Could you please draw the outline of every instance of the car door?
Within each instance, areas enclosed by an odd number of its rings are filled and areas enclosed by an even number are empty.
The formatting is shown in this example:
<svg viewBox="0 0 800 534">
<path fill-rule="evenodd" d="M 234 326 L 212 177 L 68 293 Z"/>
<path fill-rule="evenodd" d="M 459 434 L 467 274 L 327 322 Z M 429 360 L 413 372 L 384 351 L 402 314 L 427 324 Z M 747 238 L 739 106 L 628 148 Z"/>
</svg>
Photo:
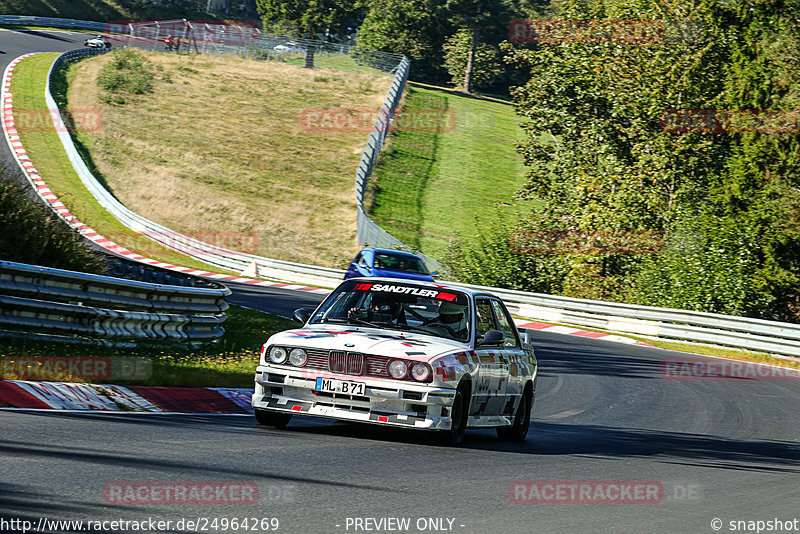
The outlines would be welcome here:
<svg viewBox="0 0 800 534">
<path fill-rule="evenodd" d="M 476 340 L 476 352 L 479 362 L 475 392 L 470 415 L 477 416 L 500 416 L 507 406 L 507 386 L 509 370 L 505 347 L 501 344 L 488 346 L 480 345 Z M 476 297 L 476 328 L 477 340 L 491 330 L 501 330 L 494 309 L 491 297 Z"/>
<path fill-rule="evenodd" d="M 510 314 L 504 304 L 498 298 L 491 298 L 491 302 L 498 328 L 504 335 L 503 345 L 501 349 L 503 359 L 506 363 L 505 370 L 505 387 L 502 394 L 505 398 L 505 405 L 500 415 L 511 415 L 516 406 L 523 389 L 526 377 L 517 372 L 519 365 L 527 362 L 527 356 L 522 345 L 518 330 Z"/>
</svg>

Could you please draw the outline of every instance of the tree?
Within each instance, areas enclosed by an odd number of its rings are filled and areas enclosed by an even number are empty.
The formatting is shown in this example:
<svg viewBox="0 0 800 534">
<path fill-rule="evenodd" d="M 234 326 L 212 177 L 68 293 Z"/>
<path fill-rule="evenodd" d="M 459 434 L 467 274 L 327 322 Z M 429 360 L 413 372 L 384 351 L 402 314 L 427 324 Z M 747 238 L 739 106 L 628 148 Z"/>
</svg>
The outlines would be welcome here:
<svg viewBox="0 0 800 534">
<path fill-rule="evenodd" d="M 540 200 L 543 206 L 533 221 L 518 221 L 515 227 L 568 232 L 660 232 L 664 237 L 664 249 L 656 254 L 570 254 L 555 258 L 561 278 L 547 283 L 566 294 L 797 321 L 800 276 L 800 142 L 796 110 L 800 101 L 800 2 L 796 0 L 756 0 L 741 5 L 702 0 L 663 2 L 644 0 L 624 3 L 565 1 L 561 20 L 539 26 L 538 40 L 529 50 L 504 44 L 510 62 L 528 67 L 532 79 L 513 94 L 527 136 L 519 148 L 530 170 L 519 196 Z M 739 130 L 727 123 L 705 130 L 701 126 L 737 113 L 750 116 L 756 126 Z M 763 118 L 777 113 L 788 119 L 789 129 L 764 128 Z M 540 269 L 527 278 L 536 286 Z"/>
<path fill-rule="evenodd" d="M 460 29 L 444 43 L 444 65 L 451 76 L 451 84 L 460 85 L 464 83 L 465 75 L 469 62 L 470 53 L 473 43 L 473 33 L 467 29 Z M 472 53 L 472 70 L 470 84 L 484 89 L 503 74 L 503 65 L 499 48 L 481 42 Z"/>
<path fill-rule="evenodd" d="M 297 28 L 298 33 L 313 38 L 326 38 L 330 35 L 345 35 L 348 28 L 355 28 L 365 15 L 365 4 L 361 1 L 350 3 L 343 2 L 336 0 L 256 0 L 257 9 L 266 25 Z"/>
<path fill-rule="evenodd" d="M 446 0 L 445 5 L 451 19 L 457 27 L 467 29 L 470 35 L 470 44 L 467 56 L 463 79 L 463 91 L 471 94 L 479 42 L 481 38 L 481 32 L 490 28 L 507 27 L 513 17 L 512 12 L 506 0 Z"/>
<path fill-rule="evenodd" d="M 417 80 L 439 83 L 445 79 L 446 73 L 442 66 L 442 49 L 446 36 L 451 35 L 455 30 L 448 18 L 440 0 L 374 0 L 371 5 L 358 34 L 358 43 L 366 48 L 404 54 L 412 60 L 412 73 Z"/>
</svg>

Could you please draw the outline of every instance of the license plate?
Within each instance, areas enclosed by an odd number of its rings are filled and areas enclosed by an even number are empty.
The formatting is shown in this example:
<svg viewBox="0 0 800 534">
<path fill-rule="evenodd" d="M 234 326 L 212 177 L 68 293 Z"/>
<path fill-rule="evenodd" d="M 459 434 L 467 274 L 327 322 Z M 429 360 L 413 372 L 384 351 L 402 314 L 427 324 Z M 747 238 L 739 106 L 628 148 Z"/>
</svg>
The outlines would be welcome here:
<svg viewBox="0 0 800 534">
<path fill-rule="evenodd" d="M 316 378 L 315 391 L 320 391 L 324 392 L 345 394 L 350 395 L 365 396 L 366 390 L 365 383 L 330 379 Z"/>
</svg>

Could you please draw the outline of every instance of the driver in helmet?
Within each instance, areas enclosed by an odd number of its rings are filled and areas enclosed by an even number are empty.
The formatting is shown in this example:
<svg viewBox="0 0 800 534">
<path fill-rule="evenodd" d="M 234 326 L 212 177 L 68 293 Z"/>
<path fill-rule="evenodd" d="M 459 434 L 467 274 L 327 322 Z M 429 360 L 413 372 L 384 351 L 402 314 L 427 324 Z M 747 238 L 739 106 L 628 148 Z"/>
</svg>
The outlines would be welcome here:
<svg viewBox="0 0 800 534">
<path fill-rule="evenodd" d="M 383 322 L 394 323 L 400 325 L 405 325 L 406 323 L 402 305 L 393 295 L 386 293 L 373 293 L 372 303 L 370 307 L 371 320 Z"/>
<path fill-rule="evenodd" d="M 402 304 L 393 295 L 375 292 L 372 296 L 371 302 L 367 309 L 352 308 L 348 315 L 350 319 L 360 319 L 372 322 L 381 323 L 392 323 L 397 325 L 406 326 L 406 322 Z"/>
<path fill-rule="evenodd" d="M 466 310 L 465 306 L 449 301 L 443 301 L 440 305 L 438 310 L 439 316 L 429 325 L 433 326 L 442 325 L 445 330 L 452 331 L 455 337 L 462 339 L 467 339 L 467 325 Z"/>
</svg>

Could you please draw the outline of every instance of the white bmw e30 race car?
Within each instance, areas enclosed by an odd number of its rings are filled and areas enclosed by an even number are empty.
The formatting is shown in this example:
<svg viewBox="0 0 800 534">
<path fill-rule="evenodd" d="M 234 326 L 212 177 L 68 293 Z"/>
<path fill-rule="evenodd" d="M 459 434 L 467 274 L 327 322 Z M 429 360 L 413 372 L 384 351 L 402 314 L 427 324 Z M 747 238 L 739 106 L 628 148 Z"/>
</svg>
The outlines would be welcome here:
<svg viewBox="0 0 800 534">
<path fill-rule="evenodd" d="M 467 428 L 496 428 L 500 439 L 524 440 L 527 434 L 536 390 L 537 361 L 526 334 L 521 336 L 501 299 L 489 293 L 433 283 L 381 278 L 353 278 L 342 283 L 315 310 L 300 308 L 294 317 L 305 326 L 275 334 L 263 345 L 255 379 L 255 389 L 252 402 L 258 422 L 266 426 L 285 427 L 294 414 L 435 431 L 439 431 L 447 443 L 460 444 Z"/>
</svg>

